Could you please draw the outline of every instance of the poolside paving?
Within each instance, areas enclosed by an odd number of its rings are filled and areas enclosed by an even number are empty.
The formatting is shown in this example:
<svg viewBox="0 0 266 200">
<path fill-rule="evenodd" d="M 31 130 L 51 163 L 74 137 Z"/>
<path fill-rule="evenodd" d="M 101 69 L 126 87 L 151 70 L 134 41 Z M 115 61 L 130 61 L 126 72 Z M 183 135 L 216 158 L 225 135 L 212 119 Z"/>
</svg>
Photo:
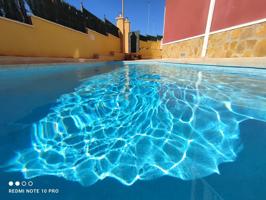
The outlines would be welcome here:
<svg viewBox="0 0 266 200">
<path fill-rule="evenodd" d="M 255 57 L 251 58 L 192 58 L 172 59 L 155 59 L 152 61 L 167 62 L 179 63 L 190 64 L 201 64 L 208 65 L 227 66 L 232 66 L 249 67 L 262 68 L 266 68 L 266 57 Z M 152 60 L 148 60 L 146 61 L 150 61 Z"/>
<path fill-rule="evenodd" d="M 65 58 L 60 58 L 42 57 L 27 57 L 9 56 L 0 56 L 0 67 L 2 66 L 6 67 L 11 66 L 9 67 L 16 65 L 27 65 L 32 66 L 38 64 L 49 64 L 68 63 L 84 63 L 104 61 L 100 59 L 83 59 Z"/>
<path fill-rule="evenodd" d="M 266 57 L 254 57 L 252 58 L 193 58 L 171 59 L 149 59 L 137 60 L 137 62 L 149 61 L 164 62 L 182 63 L 187 64 L 202 64 L 206 65 L 229 66 L 236 66 L 247 67 L 266 68 Z M 58 58 L 36 57 L 28 57 L 6 56 L 0 56 L 0 67 L 2 66 L 9 67 L 7 66 L 22 65 L 27 65 L 46 64 L 69 63 L 87 63 L 96 62 L 109 61 L 111 60 L 97 59 L 85 59 L 63 58 Z"/>
</svg>

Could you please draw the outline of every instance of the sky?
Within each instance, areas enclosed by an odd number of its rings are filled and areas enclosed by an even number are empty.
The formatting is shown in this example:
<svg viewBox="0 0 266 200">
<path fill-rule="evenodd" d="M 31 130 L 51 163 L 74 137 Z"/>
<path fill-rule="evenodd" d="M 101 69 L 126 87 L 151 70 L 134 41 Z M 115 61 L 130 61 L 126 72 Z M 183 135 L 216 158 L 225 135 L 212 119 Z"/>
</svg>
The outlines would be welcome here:
<svg viewBox="0 0 266 200">
<path fill-rule="evenodd" d="M 162 35 L 163 33 L 164 12 L 165 0 L 124 0 L 125 4 L 125 17 L 128 17 L 131 23 L 131 31 L 139 31 L 143 34 L 156 35 Z M 122 0 L 83 0 L 84 7 L 92 13 L 98 17 L 102 19 L 105 17 L 109 20 L 115 24 L 116 20 L 115 19 L 121 12 L 121 4 Z M 82 0 L 64 0 L 78 8 L 80 8 L 80 3 Z"/>
</svg>

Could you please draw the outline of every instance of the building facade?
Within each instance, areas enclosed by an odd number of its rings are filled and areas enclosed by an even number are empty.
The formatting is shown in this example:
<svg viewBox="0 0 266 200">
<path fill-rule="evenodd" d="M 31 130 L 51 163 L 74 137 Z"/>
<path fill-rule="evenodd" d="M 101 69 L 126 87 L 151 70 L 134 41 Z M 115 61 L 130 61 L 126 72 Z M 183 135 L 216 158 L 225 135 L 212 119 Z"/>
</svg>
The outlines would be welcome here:
<svg viewBox="0 0 266 200">
<path fill-rule="evenodd" d="M 163 46 L 163 58 L 187 58 L 208 57 L 213 58 L 236 57 L 262 57 L 266 56 L 266 0 L 200 0 L 196 1 L 192 0 L 166 0 Z"/>
</svg>

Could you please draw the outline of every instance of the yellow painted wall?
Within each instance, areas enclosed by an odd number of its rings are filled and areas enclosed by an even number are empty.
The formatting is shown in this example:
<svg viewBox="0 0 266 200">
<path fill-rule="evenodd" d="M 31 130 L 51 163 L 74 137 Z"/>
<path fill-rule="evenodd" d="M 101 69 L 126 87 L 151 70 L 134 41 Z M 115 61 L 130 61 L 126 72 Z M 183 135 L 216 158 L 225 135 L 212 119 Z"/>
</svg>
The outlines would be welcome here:
<svg viewBox="0 0 266 200">
<path fill-rule="evenodd" d="M 122 36 L 124 40 L 124 47 L 122 44 L 122 49 L 123 49 L 125 53 L 129 53 L 129 34 L 131 30 L 131 25 L 129 20 L 125 18 L 124 18 L 121 16 L 120 16 L 116 18 L 117 22 L 117 26 L 121 32 Z"/>
<path fill-rule="evenodd" d="M 125 42 L 126 40 L 125 45 L 125 53 L 129 53 L 129 34 L 131 30 L 130 26 L 130 22 L 127 18 L 125 21 Z"/>
<path fill-rule="evenodd" d="M 116 20 L 116 25 L 120 31 L 121 35 L 120 38 L 121 36 L 121 44 L 120 49 L 121 47 L 121 52 L 125 52 L 125 48 L 124 41 L 125 43 L 124 38 L 124 36 L 123 31 L 124 33 L 123 24 L 123 18 L 121 15 L 117 17 Z"/>
<path fill-rule="evenodd" d="M 144 41 L 140 40 L 139 47 L 139 54 L 141 54 L 142 58 L 145 59 L 151 59 L 162 58 L 162 52 L 161 45 L 161 41 Z"/>
<path fill-rule="evenodd" d="M 0 17 L 0 55 L 17 56 L 27 56 L 50 57 L 59 57 L 82 58 L 93 58 L 94 54 L 104 55 L 108 55 L 112 52 L 121 52 L 120 39 L 109 34 L 108 36 L 103 35 L 88 29 L 88 34 L 83 33 L 60 25 L 35 16 L 33 15 L 32 20 L 33 25 L 28 25 L 4 18 Z"/>
</svg>

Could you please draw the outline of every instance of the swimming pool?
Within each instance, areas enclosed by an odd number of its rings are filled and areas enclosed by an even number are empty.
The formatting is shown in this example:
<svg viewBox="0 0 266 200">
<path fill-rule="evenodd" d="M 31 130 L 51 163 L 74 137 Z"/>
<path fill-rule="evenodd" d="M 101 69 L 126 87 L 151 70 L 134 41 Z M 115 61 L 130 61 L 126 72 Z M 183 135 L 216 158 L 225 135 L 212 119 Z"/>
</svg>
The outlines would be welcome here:
<svg viewBox="0 0 266 200">
<path fill-rule="evenodd" d="M 6 186 L 0 190 L 5 199 L 14 198 L 27 199 L 30 195 L 36 198 L 75 199 L 84 199 L 84 195 L 91 199 L 263 199 L 266 194 L 266 160 L 264 154 L 266 147 L 266 70 L 262 69 L 223 67 L 200 65 L 185 65 L 169 63 L 143 62 L 113 62 L 107 63 L 72 65 L 59 65 L 11 68 L 1 68 L 0 73 L 0 100 L 1 114 L 0 118 L 1 138 L 1 184 Z M 39 193 L 32 194 L 9 192 L 9 190 L 19 188 L 41 189 Z M 9 181 L 19 181 L 20 186 L 8 186 Z M 20 185 L 25 180 L 26 186 Z M 43 189 L 47 189 L 48 193 L 44 193 Z"/>
</svg>

